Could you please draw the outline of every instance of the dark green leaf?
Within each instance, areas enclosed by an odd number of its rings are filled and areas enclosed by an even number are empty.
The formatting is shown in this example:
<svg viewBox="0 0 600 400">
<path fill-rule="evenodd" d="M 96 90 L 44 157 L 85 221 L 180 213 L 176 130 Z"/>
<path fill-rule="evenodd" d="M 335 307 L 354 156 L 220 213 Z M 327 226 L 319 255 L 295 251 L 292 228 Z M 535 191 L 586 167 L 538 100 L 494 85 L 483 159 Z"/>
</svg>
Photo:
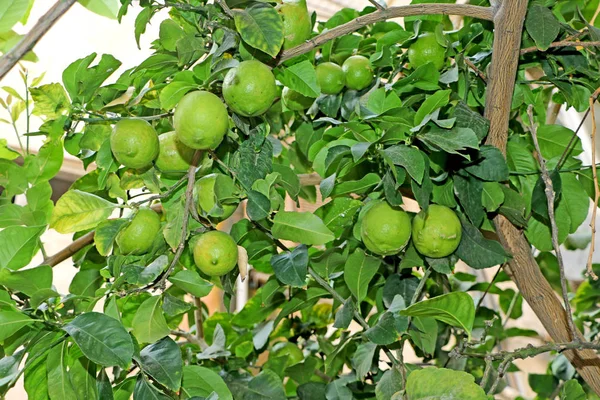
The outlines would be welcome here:
<svg viewBox="0 0 600 400">
<path fill-rule="evenodd" d="M 160 296 L 154 296 L 145 300 L 138 309 L 132 321 L 133 333 L 140 343 L 152 343 L 168 335 L 170 331 L 162 311 Z"/>
<path fill-rule="evenodd" d="M 402 145 L 396 145 L 383 150 L 382 153 L 390 162 L 396 165 L 404 167 L 411 177 L 420 185 L 424 175 L 426 164 L 422 153 L 417 149 L 413 147 Z"/>
<path fill-rule="evenodd" d="M 165 337 L 157 342 L 147 346 L 139 352 L 143 371 L 154 378 L 159 383 L 173 391 L 178 391 L 181 385 L 183 369 L 183 362 L 179 346 L 169 337 Z"/>
<path fill-rule="evenodd" d="M 283 22 L 280 16 L 277 12 L 271 5 L 264 3 L 257 3 L 245 9 L 233 9 L 236 28 L 244 41 L 251 46 L 268 54 L 274 57 L 278 54 L 284 40 L 283 31 Z"/>
<path fill-rule="evenodd" d="M 68 341 L 63 341 L 62 343 L 56 346 L 49 351 L 47 359 L 48 389 L 48 393 L 51 399 L 77 400 L 78 399 L 77 395 L 69 378 L 67 370 L 68 350 Z"/>
<path fill-rule="evenodd" d="M 285 400 L 287 399 L 282 381 L 276 373 L 268 369 L 264 370 L 250 381 L 248 385 L 248 389 L 243 396 L 243 400 Z"/>
<path fill-rule="evenodd" d="M 354 315 L 355 307 L 353 302 L 351 298 L 348 298 L 343 304 L 341 308 L 336 312 L 335 316 L 335 320 L 333 326 L 339 329 L 347 329 L 353 319 Z"/>
<path fill-rule="evenodd" d="M 172 398 L 168 396 L 163 393 L 148 381 L 143 374 L 139 374 L 137 379 L 133 393 L 133 400 L 172 400 Z"/>
<path fill-rule="evenodd" d="M 481 232 L 475 227 L 463 220 L 462 229 L 463 227 L 461 240 L 456 252 L 457 256 L 474 269 L 480 269 L 487 268 L 504 263 L 510 259 L 510 255 L 506 252 L 500 243 L 496 241 L 484 238 Z"/>
<path fill-rule="evenodd" d="M 365 254 L 362 249 L 358 249 L 353 253 L 352 253 L 346 262 L 344 269 L 344 279 L 351 292 L 357 300 L 358 303 L 362 302 L 365 298 L 369 289 L 369 284 L 378 271 L 381 261 L 377 258 Z"/>
<path fill-rule="evenodd" d="M 356 351 L 353 356 L 352 361 L 352 366 L 356 372 L 357 378 L 363 380 L 365 376 L 370 370 L 373 363 L 373 359 L 377 345 L 371 342 L 365 342 L 367 343 L 362 343 L 357 347 Z"/>
<path fill-rule="evenodd" d="M 214 285 L 200 277 L 199 274 L 191 270 L 183 270 L 167 279 L 171 282 L 176 286 L 188 293 L 200 298 L 206 296 L 211 292 Z"/>
<path fill-rule="evenodd" d="M 19 312 L 13 311 L 0 311 L 0 342 L 3 342 L 7 338 L 11 336 L 23 327 L 28 325 L 34 322 L 31 318 Z"/>
<path fill-rule="evenodd" d="M 305 282 L 307 273 L 308 261 L 308 253 L 306 245 L 300 245 L 290 252 L 286 252 L 276 255 L 271 258 L 271 264 L 278 280 L 285 284 L 297 287 L 305 286 Z"/>
<path fill-rule="evenodd" d="M 509 173 L 505 158 L 498 148 L 488 145 L 480 146 L 480 149 L 474 161 L 464 169 L 471 174 L 485 181 L 495 181 L 500 182 L 508 180 Z"/>
<path fill-rule="evenodd" d="M 534 4 L 529 8 L 525 22 L 525 27 L 530 36 L 534 39 L 537 47 L 541 50 L 546 50 L 556 37 L 560 31 L 560 24 L 556 17 L 553 14 L 551 10 L 544 6 L 539 4 Z"/>
<path fill-rule="evenodd" d="M 396 329 L 395 317 L 391 312 L 385 312 L 375 326 L 368 329 L 364 334 L 370 341 L 379 345 L 388 345 L 393 343 L 397 341 L 400 337 L 400 336 Z"/>
</svg>

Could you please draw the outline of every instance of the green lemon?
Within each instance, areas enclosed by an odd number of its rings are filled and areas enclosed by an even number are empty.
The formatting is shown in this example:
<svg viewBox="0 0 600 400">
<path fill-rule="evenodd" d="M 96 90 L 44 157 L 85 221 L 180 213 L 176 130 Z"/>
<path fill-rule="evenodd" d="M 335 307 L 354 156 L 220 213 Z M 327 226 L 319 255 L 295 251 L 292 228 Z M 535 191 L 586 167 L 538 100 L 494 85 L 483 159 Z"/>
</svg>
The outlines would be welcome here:
<svg viewBox="0 0 600 400">
<path fill-rule="evenodd" d="M 221 276 L 227 274 L 237 265 L 238 251 L 237 245 L 231 236 L 226 233 L 219 231 L 210 231 L 200 235 L 193 244 L 193 256 L 196 266 L 205 274 L 209 276 Z"/>
<path fill-rule="evenodd" d="M 361 228 L 361 237 L 363 242 L 367 248 L 374 253 L 385 256 L 399 253 L 409 242 L 411 234 L 411 223 L 409 215 L 400 208 L 391 206 L 385 201 L 381 201 L 376 204 L 367 210 L 362 219 Z"/>
<path fill-rule="evenodd" d="M 304 360 L 304 356 L 302 350 L 293 343 L 289 342 L 280 342 L 275 344 L 269 354 L 269 358 L 274 357 L 274 358 L 288 356 L 287 366 L 298 364 Z"/>
<path fill-rule="evenodd" d="M 278 11 L 282 17 L 283 21 L 283 27 L 284 41 L 283 48 L 288 49 L 303 43 L 310 37 L 312 30 L 312 22 L 307 7 L 306 0 L 284 0 L 282 4 L 278 7 Z"/>
<path fill-rule="evenodd" d="M 369 60 L 365 57 L 356 55 L 348 58 L 343 64 L 342 67 L 345 77 L 346 83 L 346 88 L 354 90 L 362 90 L 369 86 L 373 80 L 373 70 Z"/>
<path fill-rule="evenodd" d="M 120 231 L 116 239 L 117 244 L 122 254 L 140 255 L 149 251 L 156 237 L 159 233 L 161 225 L 159 215 L 149 208 L 139 209 L 127 227 Z"/>
<path fill-rule="evenodd" d="M 268 110 L 278 94 L 275 78 L 269 67 L 256 60 L 242 61 L 236 68 L 231 68 L 224 78 L 222 93 L 225 101 L 232 110 L 238 114 L 245 116 L 257 116 L 263 114 Z"/>
<path fill-rule="evenodd" d="M 325 62 L 317 65 L 316 70 L 317 81 L 321 89 L 322 94 L 335 95 L 342 91 L 346 83 L 344 73 L 340 66 L 331 62 Z"/>
<path fill-rule="evenodd" d="M 213 173 L 203 177 L 196 182 L 194 188 L 198 213 L 204 215 L 215 214 L 215 210 L 213 210 L 216 204 L 215 186 L 219 185 L 223 191 L 224 188 L 231 188 L 230 191 L 236 190 L 233 180 L 229 176 L 221 174 Z M 231 216 L 238 206 L 238 201 L 228 204 L 221 204 L 222 214 L 216 217 L 212 218 L 217 221 L 221 221 L 226 219 Z"/>
<path fill-rule="evenodd" d="M 411 65 L 415 69 L 431 61 L 438 71 L 444 66 L 445 60 L 445 48 L 438 43 L 435 34 L 429 32 L 421 35 L 418 38 L 413 44 L 411 44 L 408 50 L 408 58 Z"/>
<path fill-rule="evenodd" d="M 285 86 L 282 93 L 282 100 L 286 107 L 291 110 L 296 111 L 302 111 L 307 109 L 314 103 L 315 99 L 310 97 L 305 96 L 296 91 L 292 90 Z"/>
<path fill-rule="evenodd" d="M 156 130 L 147 122 L 140 119 L 127 119 L 119 121 L 115 126 L 110 138 L 110 144 L 112 152 L 116 160 L 121 164 L 129 168 L 139 169 L 149 166 L 157 157 L 159 153 L 159 140 Z"/>
<path fill-rule="evenodd" d="M 460 221 L 454 211 L 447 207 L 439 205 L 431 204 L 427 212 L 422 211 L 413 219 L 412 230 L 413 243 L 418 252 L 425 256 L 433 258 L 440 258 L 445 257 L 453 253 L 459 245 L 462 234 L 462 229 Z"/>
<path fill-rule="evenodd" d="M 226 107 L 218 97 L 210 92 L 202 91 L 195 91 L 187 94 L 182 98 L 176 108 L 174 115 L 174 126 L 177 137 L 181 143 L 193 149 L 198 149 L 202 150 L 211 149 L 215 149 L 222 141 L 229 128 L 229 118 Z"/>
<path fill-rule="evenodd" d="M 185 173 L 191 164 L 195 150 L 185 145 L 178 139 L 175 131 L 170 131 L 159 136 L 159 142 L 160 146 L 159 154 L 155 162 L 155 166 L 163 173 L 170 174 Z"/>
</svg>

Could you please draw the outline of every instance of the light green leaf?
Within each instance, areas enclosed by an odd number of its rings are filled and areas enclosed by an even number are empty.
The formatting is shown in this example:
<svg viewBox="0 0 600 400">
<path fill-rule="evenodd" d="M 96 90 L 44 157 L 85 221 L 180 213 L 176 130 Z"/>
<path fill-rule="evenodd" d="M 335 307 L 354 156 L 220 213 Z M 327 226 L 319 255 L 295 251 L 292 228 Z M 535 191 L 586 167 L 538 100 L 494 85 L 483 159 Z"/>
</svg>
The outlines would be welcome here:
<svg viewBox="0 0 600 400">
<path fill-rule="evenodd" d="M 35 115 L 47 117 L 49 119 L 55 119 L 67 112 L 70 105 L 70 101 L 63 87 L 58 83 L 53 83 L 29 89 L 34 103 L 34 108 L 32 112 Z"/>
<path fill-rule="evenodd" d="M 320 218 L 315 215 L 308 212 L 292 212 L 280 211 L 275 215 L 272 231 L 273 236 L 278 239 L 289 240 L 309 245 L 319 245 L 327 243 L 331 241 L 335 238 L 334 234 L 328 229 Z"/>
<path fill-rule="evenodd" d="M 430 367 L 411 372 L 407 379 L 406 392 L 409 400 L 429 400 L 434 399 L 455 400 L 487 400 L 488 398 L 482 388 L 474 382 L 474 376 L 465 372 L 452 370 L 443 368 Z"/>
<path fill-rule="evenodd" d="M 275 8 L 268 4 L 264 3 L 257 3 L 245 9 L 233 9 L 236 28 L 245 42 L 251 46 L 268 54 L 274 57 L 278 54 L 284 41 L 283 30 L 283 21 Z"/>
<path fill-rule="evenodd" d="M 36 184 L 50 180 L 58 173 L 63 163 L 64 156 L 63 143 L 59 140 L 55 139 L 44 144 L 40 149 L 37 155 L 30 155 L 26 157 L 24 166 L 26 170 L 27 178 L 31 184 L 35 185 Z"/>
<path fill-rule="evenodd" d="M 0 269 L 7 268 L 15 270 L 23 267 L 29 264 L 33 257 L 37 253 L 39 246 L 39 238 L 46 228 L 45 226 L 35 226 L 31 227 L 19 226 L 10 226 L 0 232 Z"/>
<path fill-rule="evenodd" d="M 50 288 L 52 284 L 52 279 L 53 275 L 51 266 L 43 265 L 38 267 L 19 271 L 12 271 L 9 269 L 4 269 L 0 270 L 0 284 L 13 291 L 20 292 L 30 297 L 40 290 Z"/>
<path fill-rule="evenodd" d="M 80 348 L 85 356 L 92 361 L 105 367 L 118 366 L 125 370 L 130 363 L 134 352 L 133 342 L 129 334 L 119 321 L 104 314 L 93 312 L 89 312 L 80 315 L 62 328 L 71 336 L 71 337 Z"/>
<path fill-rule="evenodd" d="M 367 294 L 370 282 L 376 274 L 379 268 L 381 261 L 377 258 L 365 254 L 362 249 L 357 249 L 347 260 L 344 269 L 344 279 L 351 292 L 357 300 L 357 304 L 363 301 Z"/>
<path fill-rule="evenodd" d="M 68 355 L 68 341 L 63 341 L 62 343 L 56 346 L 49 351 L 46 363 L 48 378 L 48 392 L 50 399 L 73 400 L 77 400 L 77 396 L 74 389 L 67 371 Z"/>
<path fill-rule="evenodd" d="M 29 0 L 3 0 L 0 4 L 0 33 L 4 33 L 10 31 L 15 24 L 20 21 L 27 12 L 29 7 Z"/>
<path fill-rule="evenodd" d="M 109 217 L 116 206 L 117 205 L 95 195 L 77 190 L 68 190 L 58 201 L 54 209 L 50 223 L 50 227 L 61 233 L 69 233 L 93 228 Z"/>
<path fill-rule="evenodd" d="M 197 85 L 194 85 L 188 82 L 180 81 L 175 81 L 170 83 L 162 89 L 159 96 L 161 107 L 166 110 L 172 109 L 181 99 L 187 93 L 197 88 Z"/>
<path fill-rule="evenodd" d="M 430 96 L 425 99 L 417 111 L 414 118 L 414 124 L 419 125 L 424 120 L 426 116 L 446 105 L 449 103 L 449 97 L 452 90 L 442 90 L 436 92 Z"/>
<path fill-rule="evenodd" d="M 161 339 L 169 334 L 170 330 L 162 313 L 161 300 L 161 296 L 153 296 L 144 301 L 137 310 L 132 322 L 133 333 L 140 343 L 152 343 Z"/>
<path fill-rule="evenodd" d="M 582 387 L 576 379 L 571 379 L 565 383 L 561 389 L 560 394 L 560 400 L 586 400 L 587 398 L 586 394 Z"/>
<path fill-rule="evenodd" d="M 320 207 L 315 211 L 315 215 L 319 216 L 325 224 L 337 237 L 341 236 L 345 228 L 351 225 L 357 212 L 362 205 L 362 202 L 356 199 L 345 197 L 340 197 L 335 199 Z"/>
<path fill-rule="evenodd" d="M 193 271 L 189 270 L 183 270 L 172 276 L 168 280 L 181 289 L 197 297 L 202 297 L 207 296 L 211 291 L 214 285 L 200 277 L 200 275 Z"/>
<path fill-rule="evenodd" d="M 321 91 L 317 81 L 315 69 L 311 62 L 306 60 L 285 68 L 276 70 L 276 76 L 279 81 L 291 89 L 305 96 L 315 98 L 319 96 Z"/>
<path fill-rule="evenodd" d="M 488 212 L 493 212 L 497 210 L 504 201 L 504 192 L 500 183 L 496 182 L 483 182 L 482 203 Z"/>
<path fill-rule="evenodd" d="M 574 134 L 574 132 L 570 129 L 560 125 L 543 125 L 538 128 L 537 134 L 540 148 L 542 155 L 546 160 L 550 160 L 554 158 L 562 155 Z M 583 150 L 582 144 L 580 139 L 576 138 L 574 145 L 570 148 L 572 149 L 569 153 L 570 156 L 578 156 Z"/>
<path fill-rule="evenodd" d="M 399 314 L 414 317 L 430 317 L 462 329 L 470 335 L 473 326 L 475 315 L 475 309 L 472 297 L 463 292 L 454 292 L 418 302 L 401 311 Z"/>
<path fill-rule="evenodd" d="M 0 311 L 0 342 L 3 342 L 7 338 L 14 334 L 21 328 L 34 322 L 31 318 L 19 312 L 13 311 Z"/>
<path fill-rule="evenodd" d="M 361 194 L 365 193 L 371 189 L 376 186 L 381 182 L 381 178 L 375 173 L 369 173 L 360 179 L 361 180 L 343 182 L 336 185 L 331 194 L 332 197 L 337 196 L 342 196 L 350 194 Z"/>
<path fill-rule="evenodd" d="M 218 395 L 219 400 L 233 400 L 233 396 L 222 378 L 215 372 L 207 368 L 195 365 L 183 366 L 183 377 L 182 392 L 184 400 L 195 396 L 200 397 L 207 397 L 214 392 Z"/>
<path fill-rule="evenodd" d="M 119 0 L 78 0 L 80 4 L 81 4 L 89 10 L 99 15 L 112 19 L 117 19 L 117 16 L 120 6 Z"/>
<path fill-rule="evenodd" d="M 20 155 L 19 153 L 13 150 L 8 147 L 8 143 L 6 139 L 0 139 L 0 159 L 13 160 L 19 157 Z"/>
</svg>

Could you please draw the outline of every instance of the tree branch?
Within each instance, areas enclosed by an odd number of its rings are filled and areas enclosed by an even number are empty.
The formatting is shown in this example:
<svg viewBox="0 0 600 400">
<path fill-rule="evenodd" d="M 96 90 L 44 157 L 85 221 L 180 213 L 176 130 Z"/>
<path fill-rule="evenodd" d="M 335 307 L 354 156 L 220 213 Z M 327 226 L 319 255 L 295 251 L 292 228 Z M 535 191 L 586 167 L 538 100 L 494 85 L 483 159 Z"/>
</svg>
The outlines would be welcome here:
<svg viewBox="0 0 600 400">
<path fill-rule="evenodd" d="M 139 119 L 149 121 L 157 120 L 169 117 L 174 114 L 171 112 L 167 112 L 165 113 L 149 116 L 125 117 L 120 116 L 114 117 L 100 117 L 96 118 L 78 117 L 73 117 L 74 120 L 84 122 L 88 124 L 98 123 L 113 122 L 117 122 L 123 120 L 134 120 Z"/>
<path fill-rule="evenodd" d="M 584 42 L 564 40 L 565 41 L 560 41 L 554 42 L 549 45 L 549 48 L 568 47 L 585 47 L 583 48 L 592 47 L 600 47 L 600 41 L 592 41 Z M 548 50 L 541 50 L 534 46 L 530 47 L 524 48 L 520 50 L 520 54 L 522 55 L 538 51 L 544 52 Z"/>
<path fill-rule="evenodd" d="M 588 276 L 595 280 L 598 280 L 598 276 L 593 272 L 593 256 L 595 248 L 596 230 L 596 220 L 598 205 L 600 198 L 600 192 L 596 164 L 596 130 L 595 105 L 595 99 L 590 96 L 589 103 L 589 107 L 592 117 L 591 137 L 592 143 L 592 174 L 594 186 L 594 198 L 592 215 L 590 223 L 591 233 L 591 237 L 590 248 L 588 258 L 586 265 L 586 272 Z"/>
<path fill-rule="evenodd" d="M 0 58 L 0 80 L 27 54 L 56 22 L 77 0 L 59 0 L 42 16 L 36 24 L 17 45 Z"/>
<path fill-rule="evenodd" d="M 432 14 L 455 15 L 459 15 L 486 20 L 493 20 L 492 8 L 479 6 L 460 4 L 428 3 L 430 4 L 420 4 L 392 7 L 380 10 L 366 15 L 361 16 L 347 23 L 326 31 L 302 44 L 282 52 L 279 60 L 279 64 L 294 57 L 304 54 L 321 45 L 331 40 L 355 31 L 365 26 L 378 22 L 394 18 L 410 16 L 428 15 Z"/>
</svg>

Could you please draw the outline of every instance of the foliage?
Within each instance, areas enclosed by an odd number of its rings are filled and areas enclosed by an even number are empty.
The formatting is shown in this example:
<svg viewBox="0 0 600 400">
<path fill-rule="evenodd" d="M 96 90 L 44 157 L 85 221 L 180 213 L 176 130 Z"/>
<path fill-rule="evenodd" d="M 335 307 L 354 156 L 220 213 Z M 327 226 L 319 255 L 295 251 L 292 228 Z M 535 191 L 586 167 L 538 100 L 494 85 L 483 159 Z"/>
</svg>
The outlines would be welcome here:
<svg viewBox="0 0 600 400">
<path fill-rule="evenodd" d="M 0 100 L 13 126 L 21 116 L 43 118 L 39 131 L 26 134 L 44 137 L 44 144 L 35 155 L 26 144 L 15 150 L 0 140 L 0 349 L 0 392 L 7 393 L 22 375 L 29 399 L 238 399 L 411 399 L 434 398 L 487 399 L 503 387 L 497 358 L 490 365 L 483 359 L 505 338 L 536 335 L 530 329 L 504 328 L 506 320 L 522 315 L 521 294 L 497 285 L 508 277 L 500 271 L 493 282 L 478 282 L 474 274 L 454 271 L 459 260 L 478 270 L 509 262 L 511 255 L 495 240 L 493 218 L 500 214 L 522 230 L 539 253 L 538 263 L 554 287 L 560 288 L 551 239 L 549 215 L 526 112 L 532 106 L 542 154 L 553 173 L 559 241 L 563 244 L 585 220 L 596 182 L 581 161 L 582 143 L 571 129 L 546 122 L 550 103 L 585 111 L 600 82 L 598 47 L 549 47 L 558 39 L 599 40 L 600 30 L 589 23 L 598 1 L 530 2 L 521 46 L 537 48 L 522 55 L 511 107 L 510 135 L 506 155 L 486 142 L 489 124 L 483 116 L 486 92 L 485 72 L 492 58 L 493 23 L 465 17 L 456 27 L 447 16 L 406 18 L 404 27 L 394 22 L 376 22 L 282 63 L 278 61 L 284 41 L 282 17 L 273 3 L 227 0 L 215 5 L 197 0 L 165 2 L 142 0 L 133 35 L 138 40 L 159 9 L 169 11 L 152 46 L 154 53 L 140 64 L 123 66 L 113 56 L 92 54 L 69 65 L 61 81 L 45 84 L 22 73 L 27 93 L 6 87 L 7 97 Z M 250 58 L 270 66 L 279 84 L 313 100 L 307 112 L 290 111 L 277 99 L 266 114 L 251 118 L 229 112 L 229 131 L 219 146 L 206 152 L 184 177 L 163 173 L 154 166 L 138 171 L 121 166 L 110 151 L 111 125 L 124 118 L 146 119 L 160 135 L 173 130 L 173 110 L 186 93 L 202 89 L 219 96 L 226 73 Z M 425 211 L 433 203 L 451 208 L 461 220 L 462 236 L 457 250 L 445 258 L 425 258 L 410 243 L 398 254 L 384 257 L 370 252 L 361 241 L 361 221 L 368 209 L 381 200 L 400 207 L 409 196 Z M 196 267 L 191 250 L 198 234 L 215 228 L 211 217 L 223 215 L 223 206 L 235 205 L 245 200 L 247 217 L 234 223 L 230 233 L 239 247 L 238 268 L 220 277 L 209 277 Z M 57 293 L 52 284 L 51 262 L 25 269 L 43 245 L 41 238 L 46 229 L 72 234 L 74 240 L 94 236 L 72 259 L 77 271 L 67 293 Z M 314 67 L 324 62 L 342 63 L 351 55 L 367 56 L 375 77 L 365 90 L 345 90 L 336 95 L 322 94 Z M 530 384 L 542 400 L 557 392 L 561 399 L 584 399 L 588 390 L 565 358 L 556 356 L 546 375 L 531 375 Z M 225 309 L 230 310 L 237 277 L 248 265 L 270 276 L 240 312 L 208 313 L 190 296 L 203 297 L 216 287 L 223 289 Z M 161 231 L 143 255 L 121 254 L 117 239 L 140 207 L 150 205 L 161 213 Z M 590 280 L 580 285 L 573 299 L 578 324 L 594 339 L 598 331 L 597 313 L 598 283 Z M 87 171 L 54 205 L 49 181 L 60 171 L 64 151 L 80 159 Z M 425 32 L 434 35 L 446 58 L 441 68 L 431 63 L 411 67 L 406 50 Z M 196 211 L 193 182 L 210 173 L 226 174 L 234 183 L 215 185 L 212 210 Z M 26 16 L 28 1 L 9 0 L 0 4 L 0 50 L 13 31 L 1 32 Z M 362 11 L 346 8 L 313 27 L 315 35 L 377 10 L 369 6 Z M 317 176 L 324 203 L 313 213 L 285 210 L 285 198 L 314 203 L 318 192 L 303 179 Z M 110 0 L 80 1 L 93 12 L 115 17 L 134 11 L 130 0 L 122 0 L 118 11 Z M 410 346 L 423 363 L 406 365 L 397 354 Z M 474 300 L 486 295 L 498 297 L 501 309 L 492 311 Z M 278 342 L 289 342 L 302 356 L 288 352 L 269 353 Z M 27 197 L 24 207 L 11 202 L 17 194 Z M 146 194 L 145 200 L 133 199 L 132 190 Z M 187 317 L 191 332 L 178 330 Z M 466 347 L 474 357 L 456 357 Z"/>
</svg>

